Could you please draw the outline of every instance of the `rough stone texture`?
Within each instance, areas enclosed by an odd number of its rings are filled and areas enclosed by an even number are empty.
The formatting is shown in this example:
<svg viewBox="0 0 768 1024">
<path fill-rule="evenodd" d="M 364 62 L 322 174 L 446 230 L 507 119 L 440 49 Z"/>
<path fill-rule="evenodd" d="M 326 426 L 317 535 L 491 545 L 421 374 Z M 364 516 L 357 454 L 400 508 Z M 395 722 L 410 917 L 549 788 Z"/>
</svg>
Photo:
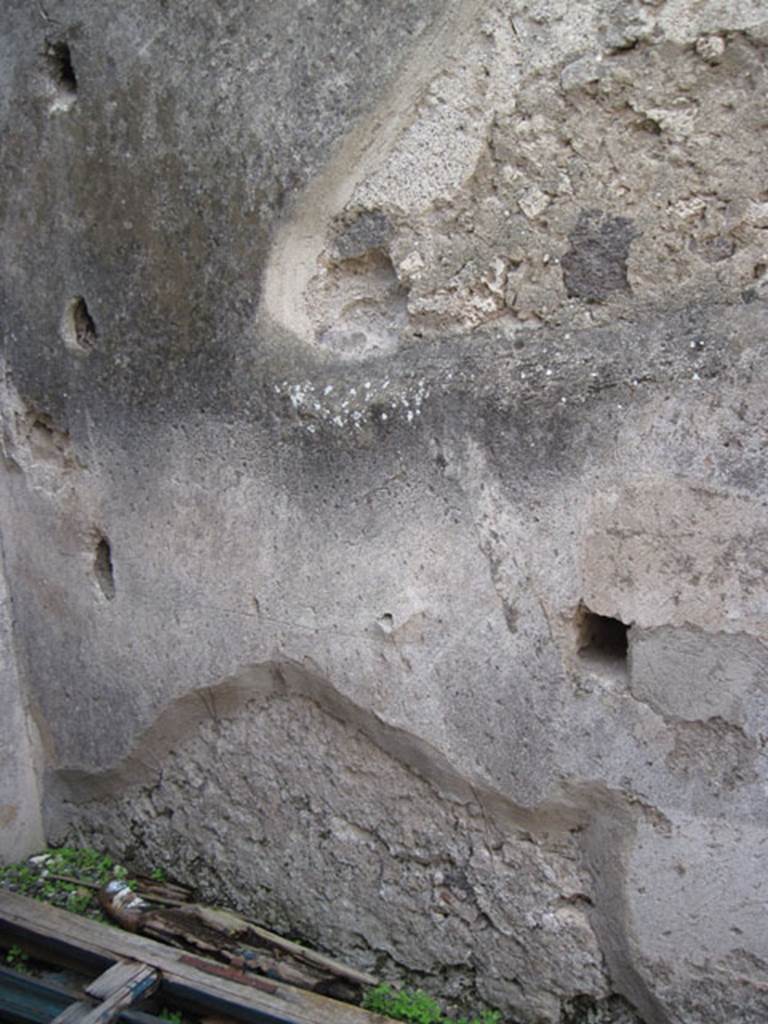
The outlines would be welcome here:
<svg viewBox="0 0 768 1024">
<path fill-rule="evenodd" d="M 45 766 L 42 800 L 48 839 L 76 834 L 147 862 L 167 859 L 218 897 L 395 978 L 408 977 L 462 1005 L 495 1004 L 524 1024 L 762 1024 L 768 1014 L 765 906 L 767 567 L 765 140 L 768 19 L 763 2 L 361 2 L 62 3 L 4 5 L 0 35 L 0 107 L 3 129 L 0 263 L 2 330 L 0 518 L 13 615 L 1 680 L 21 727 L 28 706 Z M 30 749 L 9 745 L 3 722 L 5 779 L 32 779 Z M 27 826 L 3 833 L 2 856 L 37 842 L 33 789 Z M 600 641 L 603 618 L 626 644 Z"/>
<path fill-rule="evenodd" d="M 623 217 L 609 218 L 597 211 L 583 211 L 570 236 L 571 247 L 562 258 L 563 281 L 568 296 L 600 301 L 607 299 L 613 291 L 629 291 L 626 265 L 634 235 L 631 220 Z"/>
<path fill-rule="evenodd" d="M 323 685 L 293 670 L 287 680 L 276 670 L 262 702 L 254 700 L 258 672 L 241 682 L 240 713 L 220 718 L 221 689 L 205 694 L 210 710 L 194 734 L 165 757 L 160 776 L 137 793 L 133 786 L 120 798 L 89 805 L 79 824 L 87 836 L 100 836 L 139 857 L 171 858 L 213 898 L 222 896 L 247 910 L 256 901 L 269 908 L 271 924 L 350 951 L 372 969 L 387 968 L 390 957 L 409 973 L 440 978 L 443 996 L 508 1005 L 525 1002 L 536 1017 L 557 1019 L 562 1001 L 578 991 L 597 1001 L 608 995 L 600 951 L 588 919 L 590 881 L 581 866 L 577 841 L 562 824 L 534 840 L 512 810 L 489 818 L 466 786 L 464 796 L 443 794 L 402 761 L 416 760 L 400 740 L 360 715 L 360 724 L 334 718 L 340 707 Z M 120 790 L 136 778 L 135 763 L 119 772 Z M 68 777 L 68 785 L 92 796 L 88 778 Z"/>
</svg>

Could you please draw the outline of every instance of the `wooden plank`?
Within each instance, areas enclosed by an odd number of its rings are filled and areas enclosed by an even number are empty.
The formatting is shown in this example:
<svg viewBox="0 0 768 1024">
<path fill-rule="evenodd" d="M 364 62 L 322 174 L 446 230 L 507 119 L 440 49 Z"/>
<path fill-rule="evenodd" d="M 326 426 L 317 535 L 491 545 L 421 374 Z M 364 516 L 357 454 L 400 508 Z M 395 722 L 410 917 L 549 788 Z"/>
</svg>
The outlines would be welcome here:
<svg viewBox="0 0 768 1024">
<path fill-rule="evenodd" d="M 149 966 L 135 962 L 119 961 L 86 987 L 85 991 L 100 1002 L 95 1006 L 83 1003 L 74 1003 L 54 1019 L 52 1024 L 111 1024 L 120 1014 L 122 1010 L 137 1003 L 150 994 L 159 982 L 159 972 Z"/>
<path fill-rule="evenodd" d="M 136 930 L 144 936 L 165 943 L 191 948 L 203 956 L 215 955 L 226 959 L 231 963 L 276 980 L 312 991 L 324 991 L 320 984 L 331 982 L 334 977 L 309 965 L 280 959 L 259 948 L 254 948 L 238 937 L 233 937 L 229 928 L 222 924 L 219 918 L 204 916 L 199 907 L 190 904 L 190 907 L 147 911 L 141 914 Z M 244 921 L 233 917 L 239 924 L 241 930 L 248 930 Z"/>
<path fill-rule="evenodd" d="M 143 964 L 133 961 L 119 961 L 85 987 L 85 992 L 100 1002 L 107 999 L 123 987 L 141 983 L 147 972 L 154 973 Z"/>
<path fill-rule="evenodd" d="M 379 979 L 371 975 L 352 967 L 309 948 L 301 946 L 263 928 L 248 919 L 249 926 L 254 933 L 274 947 L 282 950 L 299 959 L 357 984 L 375 986 L 379 984 Z"/>
<path fill-rule="evenodd" d="M 205 960 L 193 954 L 189 954 L 181 959 L 183 963 L 187 963 L 208 974 L 237 981 L 238 984 L 250 986 L 271 994 L 276 994 L 278 990 L 277 983 L 255 974 L 245 971 L 217 962 Z"/>
<path fill-rule="evenodd" d="M 11 1021 L 15 1024 L 46 1024 L 60 1013 L 76 999 L 74 995 L 50 984 L 43 985 L 37 980 L 0 966 L 0 1021 Z"/>
<path fill-rule="evenodd" d="M 201 922 L 232 937 L 248 942 L 254 935 L 275 948 L 287 953 L 294 958 L 322 971 L 363 986 L 376 986 L 381 982 L 378 978 L 331 958 L 312 949 L 300 945 L 263 928 L 255 922 L 230 911 L 198 904 L 190 903 L 178 909 L 183 913 L 198 917 Z"/>
<path fill-rule="evenodd" d="M 112 987 L 112 992 L 83 1019 L 82 1024 L 111 1024 L 120 1014 L 123 1009 L 135 1004 L 151 993 L 159 982 L 159 972 L 145 964 L 135 964 L 132 972 L 127 976 L 121 969 L 123 965 L 116 964 L 96 981 L 96 986 L 105 991 L 108 985 Z"/>
<path fill-rule="evenodd" d="M 52 1024 L 82 1024 L 92 1008 L 89 1004 L 77 1001 L 75 1001 L 53 1019 Z"/>
<path fill-rule="evenodd" d="M 22 974 L 0 966 L 0 1021 L 7 1021 L 11 1024 L 48 1024 L 59 1014 L 69 1006 L 78 1002 L 78 997 L 73 991 L 49 979 L 45 981 Z M 120 1018 L 121 1024 L 161 1024 L 160 1017 L 129 1009 L 122 1012 Z M 84 1007 L 86 1013 L 91 1009 L 90 1005 Z"/>
<path fill-rule="evenodd" d="M 347 1004 L 276 982 L 274 995 L 229 979 L 207 974 L 196 966 L 197 961 L 205 968 L 221 966 L 212 961 L 193 956 L 149 939 L 107 926 L 40 902 L 13 893 L 0 891 L 0 927 L 4 926 L 20 938 L 25 935 L 35 939 L 54 939 L 59 944 L 109 963 L 122 959 L 136 960 L 162 971 L 165 978 L 188 990 L 194 990 L 201 1002 L 206 1002 L 220 1012 L 245 1020 L 271 1022 L 275 1024 L 387 1024 L 388 1019 Z"/>
</svg>

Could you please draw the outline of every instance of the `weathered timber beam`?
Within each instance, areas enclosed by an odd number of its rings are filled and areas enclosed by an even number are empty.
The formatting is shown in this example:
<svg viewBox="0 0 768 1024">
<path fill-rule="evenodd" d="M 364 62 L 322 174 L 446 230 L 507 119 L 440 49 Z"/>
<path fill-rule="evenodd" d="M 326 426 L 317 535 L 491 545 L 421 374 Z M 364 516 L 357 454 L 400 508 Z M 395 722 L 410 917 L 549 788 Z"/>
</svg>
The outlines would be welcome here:
<svg viewBox="0 0 768 1024">
<path fill-rule="evenodd" d="M 386 1024 L 387 1019 L 354 1006 L 276 982 L 267 982 L 275 991 L 269 992 L 206 971 L 222 966 L 144 937 L 125 932 L 13 893 L 0 892 L 0 930 L 12 935 L 15 941 L 38 943 L 50 940 L 76 958 L 83 956 L 105 968 L 119 959 L 134 959 L 159 970 L 163 976 L 163 990 L 167 984 L 193 997 L 198 1005 L 242 1020 L 278 1024 Z"/>
</svg>

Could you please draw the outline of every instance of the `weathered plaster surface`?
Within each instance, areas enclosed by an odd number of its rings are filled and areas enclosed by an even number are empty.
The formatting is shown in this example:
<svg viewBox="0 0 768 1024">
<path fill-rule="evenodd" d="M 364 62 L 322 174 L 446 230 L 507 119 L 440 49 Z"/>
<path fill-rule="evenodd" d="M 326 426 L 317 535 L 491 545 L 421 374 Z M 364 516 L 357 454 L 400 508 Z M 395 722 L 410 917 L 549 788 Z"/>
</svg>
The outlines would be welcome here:
<svg viewBox="0 0 768 1024">
<path fill-rule="evenodd" d="M 2 723 L 1 856 L 8 858 L 40 841 L 32 749 L 45 768 L 41 800 L 49 840 L 76 834 L 147 863 L 167 860 L 206 891 L 395 978 L 406 977 L 466 1005 L 486 1001 L 526 1024 L 723 1024 L 763 1022 L 768 1011 L 764 917 L 768 626 L 766 597 L 766 108 L 768 13 L 761 2 L 326 3 L 61 3 L 5 5 L 0 39 L 3 195 L 0 519 L 10 599 L 2 601 Z M 626 657 L 585 640 L 585 615 L 616 618 L 628 627 Z"/>
<path fill-rule="evenodd" d="M 5 574 L 2 545 L 0 536 L 0 705 L 2 712 L 0 719 L 0 861 L 12 861 L 27 855 L 43 843 L 43 834 L 38 773 L 41 767 L 37 740 L 34 728 L 26 707 L 14 648 L 13 617 Z"/>
</svg>

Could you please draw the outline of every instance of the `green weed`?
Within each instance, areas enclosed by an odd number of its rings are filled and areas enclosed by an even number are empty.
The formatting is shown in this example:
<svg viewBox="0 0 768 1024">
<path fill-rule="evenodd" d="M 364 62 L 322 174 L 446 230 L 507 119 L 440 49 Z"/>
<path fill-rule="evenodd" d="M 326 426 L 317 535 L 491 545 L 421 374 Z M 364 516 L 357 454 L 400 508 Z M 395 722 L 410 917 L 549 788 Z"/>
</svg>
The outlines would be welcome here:
<svg viewBox="0 0 768 1024">
<path fill-rule="evenodd" d="M 21 973 L 27 973 L 27 966 L 28 956 L 19 945 L 13 945 L 6 951 L 5 963 L 11 968 Z"/>
<path fill-rule="evenodd" d="M 500 1024 L 500 1014 L 495 1011 L 486 1011 L 470 1019 L 464 1018 L 454 1022 L 444 1015 L 437 1002 L 430 996 L 420 990 L 396 989 L 385 983 L 368 990 L 362 1004 L 365 1009 L 411 1024 Z"/>
<path fill-rule="evenodd" d="M 74 913 L 83 914 L 91 907 L 92 901 L 92 893 L 81 889 L 69 893 L 66 903 L 66 909 Z"/>
<path fill-rule="evenodd" d="M 99 920 L 104 920 L 96 899 L 97 890 L 114 878 L 124 881 L 132 888 L 136 888 L 136 882 L 128 877 L 129 873 L 125 867 L 115 862 L 111 856 L 95 849 L 65 846 L 46 849 L 43 853 L 24 862 L 0 868 L 0 887 L 45 901 L 79 914 Z"/>
<path fill-rule="evenodd" d="M 163 1008 L 158 1015 L 162 1020 L 169 1022 L 169 1024 L 182 1024 L 182 1015 L 180 1011 L 173 1011 Z"/>
</svg>

